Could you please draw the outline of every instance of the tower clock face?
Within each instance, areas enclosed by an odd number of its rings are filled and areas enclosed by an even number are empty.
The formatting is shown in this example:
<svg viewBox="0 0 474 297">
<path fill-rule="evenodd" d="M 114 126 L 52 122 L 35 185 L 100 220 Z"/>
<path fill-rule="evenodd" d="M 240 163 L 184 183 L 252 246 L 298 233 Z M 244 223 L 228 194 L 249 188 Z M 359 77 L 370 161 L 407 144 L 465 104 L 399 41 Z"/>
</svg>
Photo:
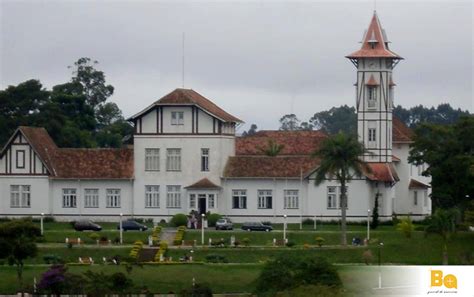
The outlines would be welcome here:
<svg viewBox="0 0 474 297">
<path fill-rule="evenodd" d="M 369 69 L 374 69 L 376 66 L 376 62 L 374 61 L 368 61 L 368 65 L 367 63 Z"/>
</svg>

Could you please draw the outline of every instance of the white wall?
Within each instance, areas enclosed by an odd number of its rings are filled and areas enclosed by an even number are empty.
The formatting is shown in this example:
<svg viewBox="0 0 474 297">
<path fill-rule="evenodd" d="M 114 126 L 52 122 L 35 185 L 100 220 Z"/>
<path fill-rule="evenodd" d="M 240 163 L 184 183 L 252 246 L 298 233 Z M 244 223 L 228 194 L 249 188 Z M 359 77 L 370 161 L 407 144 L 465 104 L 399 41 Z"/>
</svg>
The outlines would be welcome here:
<svg viewBox="0 0 474 297">
<path fill-rule="evenodd" d="M 232 136 L 211 135 L 203 136 L 196 135 L 164 136 L 144 136 L 136 135 L 134 139 L 134 172 L 135 176 L 134 187 L 135 206 L 134 211 L 136 214 L 170 216 L 176 213 L 180 213 L 187 212 L 186 203 L 188 197 L 184 187 L 188 186 L 203 178 L 207 178 L 217 185 L 221 183 L 220 179 L 225 165 L 229 156 L 235 155 L 235 138 Z M 177 209 L 173 208 L 166 208 L 166 201 L 167 185 L 180 185 L 182 190 L 181 199 L 181 208 Z M 160 171 L 145 171 L 145 148 L 160 148 Z M 160 208 L 145 208 L 145 185 L 160 185 Z M 181 171 L 175 172 L 166 170 L 166 157 L 168 148 L 181 148 Z M 209 171 L 201 172 L 201 148 L 207 148 L 210 150 Z"/>
<path fill-rule="evenodd" d="M 96 215 L 107 221 L 107 216 L 116 216 L 121 213 L 128 214 L 132 214 L 133 204 L 133 182 L 130 180 L 67 180 L 51 179 L 52 214 L 61 216 L 70 217 L 74 220 L 77 216 L 86 215 Z M 99 189 L 99 208 L 84 208 L 84 188 L 95 188 Z M 121 189 L 121 208 L 106 208 L 106 189 Z M 72 188 L 76 189 L 77 197 L 77 208 L 63 208 L 63 202 L 62 197 L 64 188 Z"/>
<path fill-rule="evenodd" d="M 49 181 L 47 176 L 0 176 L 0 212 L 3 216 L 20 215 L 40 215 L 42 212 L 47 214 L 50 212 L 49 205 Z M 30 185 L 31 207 L 27 208 L 12 208 L 10 198 L 10 185 Z"/>
</svg>

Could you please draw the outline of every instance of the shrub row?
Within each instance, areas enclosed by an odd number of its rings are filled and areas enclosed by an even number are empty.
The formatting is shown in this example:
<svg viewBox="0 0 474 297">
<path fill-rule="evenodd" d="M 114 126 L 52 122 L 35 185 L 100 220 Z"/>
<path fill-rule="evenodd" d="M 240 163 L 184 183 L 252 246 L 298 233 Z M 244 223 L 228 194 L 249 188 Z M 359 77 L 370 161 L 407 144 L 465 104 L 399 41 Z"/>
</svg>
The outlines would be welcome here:
<svg viewBox="0 0 474 297">
<path fill-rule="evenodd" d="M 130 252 L 129 256 L 134 259 L 138 259 L 138 255 L 140 251 L 143 247 L 143 242 L 139 240 L 137 242 L 136 240 Z"/>
<path fill-rule="evenodd" d="M 162 230 L 162 227 L 160 226 L 155 226 L 152 231 L 152 236 L 151 234 L 152 239 L 152 243 L 154 246 L 159 244 L 160 240 L 160 234 Z"/>
<path fill-rule="evenodd" d="M 160 259 L 165 256 L 166 252 L 168 249 L 168 243 L 164 241 L 160 243 L 160 246 L 155 256 L 154 261 L 156 262 L 160 262 Z"/>
<path fill-rule="evenodd" d="M 184 235 L 186 228 L 185 226 L 181 226 L 179 227 L 178 227 L 176 235 L 173 242 L 174 245 L 181 245 L 182 241 L 184 237 Z"/>
</svg>

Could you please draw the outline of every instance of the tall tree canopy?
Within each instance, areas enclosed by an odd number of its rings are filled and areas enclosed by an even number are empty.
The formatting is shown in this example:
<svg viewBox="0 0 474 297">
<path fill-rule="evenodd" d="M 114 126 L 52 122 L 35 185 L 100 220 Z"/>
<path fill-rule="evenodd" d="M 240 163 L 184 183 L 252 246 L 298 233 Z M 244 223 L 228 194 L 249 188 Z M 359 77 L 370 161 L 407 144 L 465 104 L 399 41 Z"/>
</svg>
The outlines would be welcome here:
<svg viewBox="0 0 474 297">
<path fill-rule="evenodd" d="M 348 135 L 341 132 L 337 134 L 326 138 L 322 143 L 319 149 L 314 152 L 313 156 L 321 160 L 320 164 L 316 171 L 315 184 L 318 185 L 325 181 L 329 177 L 336 179 L 341 185 L 340 201 L 341 209 L 341 244 L 345 246 L 347 242 L 346 212 L 347 208 L 347 183 L 351 181 L 355 176 L 361 176 L 363 171 L 369 171 L 367 164 L 361 160 L 360 156 L 367 152 L 363 145 L 357 139 L 354 135 Z"/>
<path fill-rule="evenodd" d="M 120 147 L 125 136 L 132 134 L 133 130 L 130 124 L 125 121 L 119 108 L 115 103 L 105 101 L 112 95 L 114 90 L 113 86 L 106 84 L 105 73 L 94 68 L 99 63 L 88 58 L 80 58 L 74 64 L 73 76 L 69 82 L 57 85 L 50 90 L 46 90 L 38 80 L 28 80 L 16 86 L 10 86 L 4 90 L 0 91 L 0 144 L 4 144 L 19 125 L 27 125 L 45 127 L 59 147 Z"/>
<path fill-rule="evenodd" d="M 316 113 L 314 115 L 309 121 L 315 129 L 321 129 L 325 131 L 330 134 L 335 134 L 339 132 L 343 132 L 347 134 L 355 134 L 357 127 L 357 119 L 354 107 L 350 107 L 345 105 L 338 107 L 334 107 L 329 110 Z"/>
<path fill-rule="evenodd" d="M 301 121 L 299 120 L 295 114 L 286 114 L 288 115 L 284 115 L 280 120 L 280 130 L 289 131 L 301 130 L 300 129 L 300 125 Z"/>
<path fill-rule="evenodd" d="M 432 200 L 434 208 L 439 207 L 445 208 L 458 207 L 462 210 L 465 210 L 470 202 L 474 197 L 474 173 L 472 169 L 474 165 L 474 116 L 461 117 L 455 124 L 450 125 L 428 124 L 421 124 L 415 131 L 415 138 L 410 153 L 409 161 L 418 164 L 426 163 L 428 166 L 423 175 L 432 177 Z"/>
</svg>

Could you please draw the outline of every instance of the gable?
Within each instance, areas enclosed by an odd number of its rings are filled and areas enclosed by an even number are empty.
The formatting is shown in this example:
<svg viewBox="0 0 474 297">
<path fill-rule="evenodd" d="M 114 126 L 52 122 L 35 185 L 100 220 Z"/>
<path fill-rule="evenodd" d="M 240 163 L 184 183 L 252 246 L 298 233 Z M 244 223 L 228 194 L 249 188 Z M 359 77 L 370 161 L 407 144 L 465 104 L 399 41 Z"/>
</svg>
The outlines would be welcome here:
<svg viewBox="0 0 474 297">
<path fill-rule="evenodd" d="M 0 156 L 0 175 L 49 175 L 49 172 L 45 163 L 40 156 L 21 129 L 18 129 L 13 135 L 2 150 Z"/>
</svg>

